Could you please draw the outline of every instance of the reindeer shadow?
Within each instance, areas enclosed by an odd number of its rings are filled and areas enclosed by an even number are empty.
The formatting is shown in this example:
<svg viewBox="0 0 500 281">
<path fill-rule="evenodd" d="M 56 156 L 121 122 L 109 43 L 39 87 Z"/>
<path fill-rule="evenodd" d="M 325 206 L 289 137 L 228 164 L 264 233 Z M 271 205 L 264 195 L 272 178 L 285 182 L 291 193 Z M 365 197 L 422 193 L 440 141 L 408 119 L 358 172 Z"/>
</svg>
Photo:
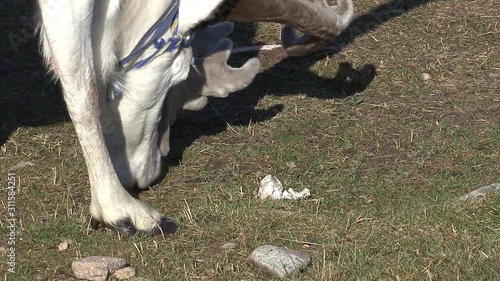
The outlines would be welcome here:
<svg viewBox="0 0 500 281">
<path fill-rule="evenodd" d="M 216 135 L 226 130 L 228 124 L 232 126 L 247 126 L 250 122 L 257 123 L 271 119 L 284 109 L 284 104 L 277 104 L 265 109 L 255 109 L 260 99 L 269 94 L 284 96 L 293 94 L 304 93 L 308 96 L 322 99 L 345 98 L 361 92 L 368 86 L 376 75 L 376 71 L 373 65 L 366 65 L 358 69 L 353 68 L 349 62 L 340 63 L 335 78 L 323 78 L 307 70 L 307 65 L 303 65 L 305 69 L 292 75 L 303 80 L 292 83 L 288 74 L 290 69 L 283 62 L 259 74 L 251 85 L 245 90 L 232 94 L 226 98 L 211 98 L 208 106 L 200 111 L 192 112 L 185 112 L 177 119 L 172 128 L 171 135 L 171 150 L 167 159 L 167 167 L 179 163 L 186 148 L 203 135 Z"/>
<path fill-rule="evenodd" d="M 212 99 L 206 108 L 197 112 L 186 112 L 177 120 L 172 129 L 170 157 L 166 161 L 165 174 L 171 165 L 177 165 L 187 147 L 203 135 L 214 135 L 226 130 L 226 124 L 235 125 L 246 125 L 250 122 L 260 122 L 270 119 L 283 110 L 284 105 L 278 104 L 264 110 L 254 110 L 259 100 L 268 93 L 281 96 L 301 93 L 312 97 L 324 99 L 343 98 L 362 92 L 371 82 L 376 74 L 375 66 L 368 64 L 355 70 L 349 62 L 340 62 L 335 78 L 323 78 L 308 70 L 314 63 L 338 52 L 351 44 L 356 38 L 376 29 L 380 25 L 413 9 L 427 3 L 432 0 L 394 0 L 376 7 L 368 13 L 356 17 L 350 27 L 334 41 L 329 52 L 317 53 L 304 57 L 286 58 L 259 74 L 251 86 L 245 90 L 231 95 L 224 99 Z M 33 10 L 27 3 L 20 1 L 8 1 L 0 12 L 0 16 L 4 19 L 0 24 L 0 41 L 9 43 L 0 46 L 0 133 L 0 146 L 4 144 L 11 133 L 19 127 L 35 127 L 44 126 L 70 120 L 58 86 L 50 82 L 50 78 L 45 73 L 38 50 L 37 41 L 33 33 L 33 24 L 30 20 Z M 251 41 L 256 35 L 255 25 L 240 25 L 244 39 Z M 242 43 L 235 39 L 237 46 Z M 239 56 L 236 62 L 244 58 Z"/>
<path fill-rule="evenodd" d="M 34 32 L 34 22 L 32 17 L 34 13 L 34 4 L 29 1 L 3 1 L 0 11 L 0 42 L 5 43 L 0 45 L 0 147 L 4 144 L 12 133 L 20 127 L 39 127 L 70 120 L 62 97 L 59 91 L 60 87 L 53 82 L 44 67 L 39 52 L 38 42 Z"/>
<path fill-rule="evenodd" d="M 356 69 L 348 62 L 340 62 L 335 78 L 323 78 L 308 70 L 314 63 L 327 57 L 338 53 L 351 44 L 355 39 L 376 29 L 384 23 L 405 13 L 432 1 L 433 0 L 393 0 L 376 7 L 369 12 L 356 17 L 351 23 L 348 29 L 338 36 L 329 47 L 327 52 L 322 51 L 302 57 L 289 57 L 279 62 L 272 67 L 258 74 L 253 83 L 247 89 L 231 95 L 223 100 L 211 99 L 209 106 L 200 111 L 186 114 L 177 120 L 172 129 L 172 141 L 171 150 L 166 167 L 178 164 L 186 148 L 203 135 L 216 135 L 226 130 L 227 123 L 232 126 L 246 125 L 250 122 L 260 122 L 270 119 L 284 109 L 282 104 L 275 105 L 265 110 L 254 110 L 261 98 L 269 93 L 280 96 L 297 94 L 301 93 L 311 97 L 323 99 L 342 99 L 364 91 L 376 76 L 376 70 L 373 64 L 368 64 Z M 233 38 L 237 44 L 246 45 L 252 42 L 256 34 L 255 24 L 238 24 L 234 34 L 244 34 Z M 287 84 L 293 84 L 293 87 L 286 87 Z M 240 62 L 245 57 L 239 57 Z"/>
<path fill-rule="evenodd" d="M 201 111 L 184 114 L 183 118 L 177 120 L 172 129 L 170 155 L 167 159 L 167 168 L 172 165 L 178 165 L 186 148 L 203 135 L 216 135 L 226 130 L 227 124 L 232 126 L 247 125 L 251 122 L 260 122 L 270 119 L 283 110 L 284 106 L 280 103 L 265 110 L 254 110 L 261 98 L 269 93 L 280 96 L 303 93 L 308 96 L 323 99 L 345 98 L 364 91 L 377 74 L 374 65 L 369 64 L 357 69 L 348 62 L 341 62 L 334 78 L 321 77 L 308 70 L 314 63 L 327 57 L 338 53 L 349 45 L 357 38 L 376 29 L 386 22 L 416 8 L 432 1 L 433 0 L 393 0 L 373 8 L 370 12 L 356 17 L 347 29 L 335 39 L 329 47 L 327 52 L 322 51 L 302 57 L 289 57 L 279 62 L 272 67 L 258 74 L 255 80 L 247 89 L 231 95 L 223 100 L 211 99 L 209 105 Z M 233 38 L 235 45 L 245 45 L 251 43 L 256 34 L 255 24 L 238 24 L 234 34 L 240 34 Z M 241 61 L 245 57 L 240 57 L 237 61 Z M 291 76 L 300 79 L 290 79 Z M 293 86 L 283 87 L 288 84 Z"/>
<path fill-rule="evenodd" d="M 201 111 L 185 113 L 182 117 L 178 119 L 172 128 L 171 143 L 171 151 L 166 161 L 165 175 L 170 166 L 178 165 L 186 148 L 203 135 L 216 135 L 226 130 L 228 124 L 232 126 L 247 125 L 251 122 L 261 122 L 270 119 L 283 110 L 284 105 L 280 104 L 275 105 L 265 110 L 254 110 L 261 98 L 269 93 L 280 96 L 302 93 L 308 96 L 323 99 L 342 99 L 364 91 L 376 76 L 376 68 L 371 63 L 356 69 L 348 62 L 340 62 L 335 77 L 331 78 L 320 77 L 308 69 L 318 61 L 338 53 L 351 44 L 355 39 L 376 29 L 384 23 L 409 11 L 432 1 L 433 0 L 393 0 L 375 7 L 369 12 L 356 17 L 347 29 L 335 39 L 329 47 L 327 52 L 322 51 L 302 57 L 289 57 L 282 60 L 270 68 L 258 74 L 254 81 L 247 89 L 231 95 L 223 100 L 211 98 L 208 106 Z M 256 24 L 237 24 L 234 39 L 235 45 L 247 45 L 252 42 L 256 34 Z M 238 56 L 235 61 L 242 63 L 246 57 Z M 289 79 L 291 77 L 300 79 Z M 293 86 L 283 86 L 288 84 Z"/>
</svg>

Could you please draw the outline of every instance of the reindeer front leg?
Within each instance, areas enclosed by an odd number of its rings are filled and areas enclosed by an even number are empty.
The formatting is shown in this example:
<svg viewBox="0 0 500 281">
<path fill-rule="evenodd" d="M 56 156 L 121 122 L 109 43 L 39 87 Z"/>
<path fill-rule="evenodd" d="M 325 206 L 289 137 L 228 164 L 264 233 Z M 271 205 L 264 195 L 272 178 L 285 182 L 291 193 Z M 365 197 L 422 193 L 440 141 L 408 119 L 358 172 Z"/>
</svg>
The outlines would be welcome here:
<svg viewBox="0 0 500 281">
<path fill-rule="evenodd" d="M 50 50 L 54 65 L 57 70 L 62 85 L 64 98 L 84 155 L 88 171 L 91 190 L 91 197 L 90 212 L 93 220 L 111 227 L 124 234 L 130 235 L 137 231 L 146 233 L 175 231 L 176 225 L 164 217 L 150 206 L 132 197 L 121 185 L 113 166 L 105 144 L 100 121 L 100 113 L 98 101 L 98 95 L 104 95 L 104 86 L 102 81 L 97 77 L 94 62 L 91 32 L 94 7 L 94 1 L 89 0 L 71 1 L 57 1 L 57 6 L 54 10 L 54 1 L 39 0 L 39 6 L 42 19 L 42 29 L 44 36 L 45 50 Z M 112 15 L 114 11 L 107 11 Z"/>
</svg>

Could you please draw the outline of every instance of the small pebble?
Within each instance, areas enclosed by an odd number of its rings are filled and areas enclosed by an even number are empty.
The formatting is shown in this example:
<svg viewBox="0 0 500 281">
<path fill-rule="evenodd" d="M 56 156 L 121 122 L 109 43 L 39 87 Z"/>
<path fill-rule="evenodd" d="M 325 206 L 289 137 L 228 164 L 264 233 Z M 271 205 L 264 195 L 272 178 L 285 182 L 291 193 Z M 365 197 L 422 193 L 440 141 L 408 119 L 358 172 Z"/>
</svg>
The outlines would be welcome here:
<svg viewBox="0 0 500 281">
<path fill-rule="evenodd" d="M 58 247 L 58 251 L 63 251 L 68 249 L 70 244 L 67 240 L 62 241 L 61 243 L 59 243 Z"/>
<path fill-rule="evenodd" d="M 427 81 L 431 79 L 431 78 L 430 74 L 426 73 L 422 73 L 421 76 L 421 78 L 425 81 Z"/>
</svg>

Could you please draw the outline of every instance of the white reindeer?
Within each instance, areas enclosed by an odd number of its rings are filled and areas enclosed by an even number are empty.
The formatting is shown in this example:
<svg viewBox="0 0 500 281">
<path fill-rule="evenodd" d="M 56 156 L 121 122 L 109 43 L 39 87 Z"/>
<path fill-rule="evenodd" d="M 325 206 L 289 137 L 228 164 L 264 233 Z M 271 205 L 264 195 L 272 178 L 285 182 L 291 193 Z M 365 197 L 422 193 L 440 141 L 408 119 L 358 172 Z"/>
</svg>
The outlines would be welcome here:
<svg viewBox="0 0 500 281">
<path fill-rule="evenodd" d="M 123 188 L 135 186 L 145 187 L 160 174 L 161 155 L 158 149 L 149 149 L 158 145 L 157 125 L 160 121 L 163 102 L 169 89 L 187 79 L 193 58 L 190 48 L 184 48 L 180 45 L 158 56 L 140 68 L 117 72 L 116 66 L 119 60 L 127 56 L 150 27 L 170 8 L 169 15 L 178 13 L 171 22 L 164 23 L 171 27 L 178 21 L 176 33 L 181 38 L 187 38 L 191 29 L 201 21 L 207 19 L 223 0 L 208 0 L 204 1 L 186 0 L 129 1 L 117 0 L 104 0 L 100 1 L 84 0 L 75 1 L 63 0 L 56 1 L 40 0 L 39 5 L 41 20 L 41 37 L 44 54 L 61 81 L 65 101 L 81 145 L 88 170 L 91 189 L 91 200 L 90 211 L 92 218 L 129 235 L 137 230 L 143 232 L 175 232 L 175 225 L 150 206 L 134 198 Z M 152 43 L 134 61 L 141 61 L 157 51 Z M 109 101 L 107 95 L 115 86 L 120 88 L 121 96 Z M 160 38 L 167 40 L 175 35 L 169 28 L 161 31 Z"/>
<path fill-rule="evenodd" d="M 94 225 L 103 224 L 127 235 L 137 233 L 171 233 L 176 231 L 176 224 L 148 205 L 131 196 L 126 190 L 134 187 L 145 188 L 160 175 L 161 156 L 168 153 L 168 132 L 177 112 L 183 108 L 194 110 L 202 108 L 206 103 L 206 96 L 223 96 L 246 87 L 253 79 L 259 68 L 259 60 L 252 59 L 239 69 L 230 68 L 226 63 L 232 47 L 231 41 L 225 38 L 232 30 L 232 24 L 224 23 L 198 30 L 191 36 L 194 28 L 198 25 L 217 20 L 217 12 L 226 9 L 224 0 L 100 0 L 38 0 L 39 29 L 42 49 L 47 64 L 61 82 L 64 98 L 78 137 L 88 169 L 91 192 L 90 214 Z M 335 35 L 344 28 L 352 16 L 352 0 L 341 0 L 342 6 L 330 9 L 337 26 L 330 28 Z M 314 11 L 326 12 L 307 3 L 309 17 L 314 17 Z M 195 59 L 189 43 L 204 56 Z M 291 0 L 302 4 L 293 6 L 296 12 L 308 0 Z M 267 0 L 281 3 L 277 12 L 286 8 L 280 0 Z M 259 14 L 253 9 L 252 15 Z"/>
</svg>

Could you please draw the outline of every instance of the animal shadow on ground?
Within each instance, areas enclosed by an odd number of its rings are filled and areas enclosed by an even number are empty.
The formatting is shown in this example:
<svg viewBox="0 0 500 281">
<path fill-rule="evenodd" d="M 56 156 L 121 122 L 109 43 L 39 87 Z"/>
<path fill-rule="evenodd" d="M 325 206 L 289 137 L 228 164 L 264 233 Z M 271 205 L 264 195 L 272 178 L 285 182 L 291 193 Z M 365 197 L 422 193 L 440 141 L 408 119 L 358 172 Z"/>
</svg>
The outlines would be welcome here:
<svg viewBox="0 0 500 281">
<path fill-rule="evenodd" d="M 350 27 L 335 40 L 327 53 L 323 51 L 303 57 L 292 57 L 273 62 L 274 65 L 260 73 L 250 87 L 225 99 L 213 99 L 205 109 L 197 112 L 185 112 L 174 124 L 171 139 L 171 155 L 167 160 L 166 174 L 169 165 L 176 165 L 182 157 L 184 150 L 201 136 L 218 134 L 226 129 L 227 124 L 236 125 L 247 125 L 251 120 L 255 123 L 270 119 L 283 109 L 283 105 L 278 104 L 264 110 L 254 110 L 261 97 L 270 94 L 282 96 L 300 94 L 323 99 L 344 98 L 363 91 L 377 74 L 374 66 L 369 64 L 355 70 L 349 62 L 340 62 L 336 76 L 332 78 L 321 77 L 308 70 L 314 63 L 339 52 L 359 37 L 375 29 L 380 25 L 414 8 L 427 3 L 432 0 L 393 0 L 355 18 Z M 0 40 L 8 43 L 0 46 L 0 111 L 0 146 L 4 144 L 10 135 L 19 127 L 34 127 L 45 126 L 69 120 L 59 86 L 54 84 L 46 73 L 42 64 L 32 21 L 33 7 L 21 1 L 7 1 L 0 14 L 4 20 L 0 22 Z M 256 34 L 255 25 L 246 24 L 246 40 L 251 41 Z M 246 57 L 238 55 L 234 60 L 237 64 Z"/>
<path fill-rule="evenodd" d="M 178 165 L 186 148 L 203 135 L 216 135 L 226 130 L 227 124 L 232 126 L 247 125 L 251 122 L 256 123 L 268 120 L 283 110 L 284 106 L 280 104 L 275 105 L 265 110 L 256 110 L 255 108 L 261 98 L 269 93 L 280 96 L 300 94 L 322 99 L 338 99 L 345 98 L 364 91 L 376 76 L 376 68 L 371 64 L 367 64 L 359 68 L 354 68 L 350 62 L 340 62 L 335 77 L 327 78 L 319 76 L 308 69 L 317 62 L 337 54 L 352 43 L 357 38 L 376 29 L 384 23 L 432 0 L 393 0 L 376 7 L 369 12 L 356 17 L 347 29 L 335 39 L 326 51 L 321 51 L 302 57 L 288 57 L 277 62 L 271 67 L 259 73 L 252 84 L 246 89 L 223 99 L 212 98 L 209 105 L 201 111 L 183 114 L 183 118 L 178 118 L 172 129 L 171 142 L 171 151 L 168 158 L 165 173 L 168 171 L 168 166 Z M 241 45 L 241 41 L 247 44 L 251 43 L 256 34 L 256 24 L 245 24 L 237 24 L 235 32 L 235 38 L 236 45 Z M 235 55 L 234 61 L 239 64 L 253 54 L 247 54 L 247 56 Z M 243 40 L 238 34 L 244 34 Z"/>
</svg>

